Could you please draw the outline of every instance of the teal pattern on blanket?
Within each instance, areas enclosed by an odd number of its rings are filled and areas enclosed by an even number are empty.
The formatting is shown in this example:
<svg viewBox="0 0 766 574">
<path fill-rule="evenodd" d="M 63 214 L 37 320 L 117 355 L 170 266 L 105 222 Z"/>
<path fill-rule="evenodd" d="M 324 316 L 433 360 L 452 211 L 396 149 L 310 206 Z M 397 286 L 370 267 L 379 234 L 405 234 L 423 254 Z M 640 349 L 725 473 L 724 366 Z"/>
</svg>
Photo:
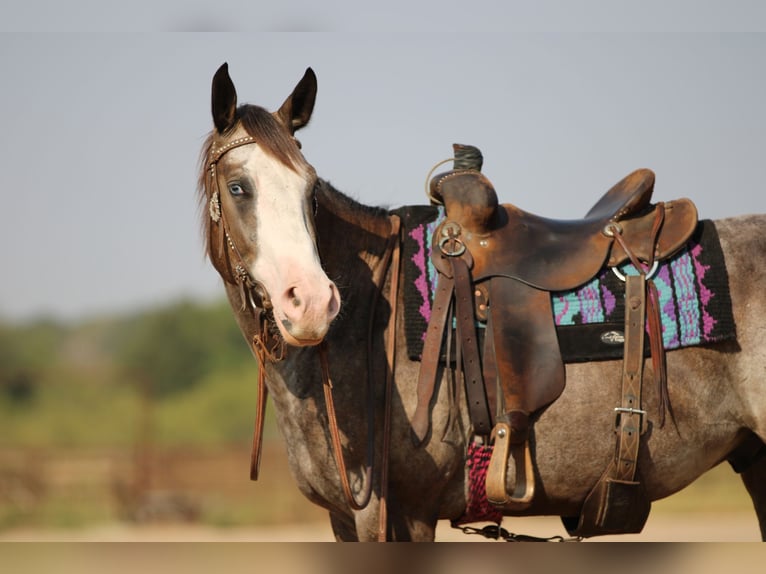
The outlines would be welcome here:
<svg viewBox="0 0 766 574">
<path fill-rule="evenodd" d="M 659 293 L 664 348 L 672 349 L 720 340 L 721 321 L 731 321 L 726 317 L 721 317 L 719 299 L 728 297 L 728 285 L 714 278 L 713 263 L 700 242 L 694 242 L 672 258 L 661 263 L 653 279 Z M 624 316 L 624 305 L 620 305 L 623 291 L 622 282 L 608 269 L 590 282 L 575 290 L 551 295 L 555 325 L 568 325 L 602 323 L 621 320 Z M 629 264 L 620 268 L 624 274 L 636 274 L 635 268 Z"/>
</svg>

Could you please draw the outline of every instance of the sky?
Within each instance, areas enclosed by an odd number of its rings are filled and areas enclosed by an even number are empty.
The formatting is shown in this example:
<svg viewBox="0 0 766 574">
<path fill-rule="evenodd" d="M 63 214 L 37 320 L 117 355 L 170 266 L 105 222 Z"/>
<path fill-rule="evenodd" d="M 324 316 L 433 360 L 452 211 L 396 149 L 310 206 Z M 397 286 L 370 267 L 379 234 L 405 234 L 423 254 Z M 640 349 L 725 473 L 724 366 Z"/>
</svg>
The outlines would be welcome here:
<svg viewBox="0 0 766 574">
<path fill-rule="evenodd" d="M 97 26 L 85 18 L 78 30 L 60 33 L 55 28 L 79 28 L 70 13 L 54 7 L 33 27 L 35 0 L 2 15 L 3 28 L 28 31 L 0 33 L 0 198 L 0 319 L 18 321 L 45 316 L 74 321 L 104 313 L 126 313 L 187 297 L 208 301 L 224 293 L 219 277 L 203 256 L 196 193 L 199 151 L 211 126 L 210 83 L 216 68 L 227 61 L 241 101 L 277 109 L 310 65 L 317 74 L 319 89 L 312 122 L 299 135 L 306 158 L 326 180 L 363 203 L 390 206 L 427 203 L 423 183 L 432 165 L 451 156 L 452 142 L 476 145 L 484 152 L 484 173 L 493 181 L 501 201 L 543 216 L 570 219 L 582 216 L 609 187 L 635 168 L 648 167 L 656 171 L 655 200 L 692 197 L 703 219 L 766 211 L 763 174 L 766 138 L 766 34 L 756 32 L 760 21 L 739 10 L 719 11 L 697 2 L 693 23 L 685 14 L 653 24 L 648 16 L 626 7 L 624 27 L 610 27 L 574 12 L 526 13 L 507 2 L 507 16 L 517 29 L 504 31 L 482 11 L 476 27 L 458 19 L 442 27 L 386 29 L 394 17 L 381 10 L 349 17 L 337 11 L 272 13 L 256 31 L 203 33 L 198 30 L 245 29 L 240 12 L 211 13 L 210 4 L 191 4 L 187 12 L 155 10 L 144 31 L 115 30 L 117 19 L 128 27 L 134 22 L 122 12 L 106 14 L 107 26 Z M 728 4 L 753 10 L 761 17 L 766 11 L 750 1 Z M 569 32 L 568 18 L 581 17 L 580 31 Z M 321 30 L 317 32 L 273 32 L 268 30 Z M 460 10 L 448 1 L 439 8 Z"/>
</svg>

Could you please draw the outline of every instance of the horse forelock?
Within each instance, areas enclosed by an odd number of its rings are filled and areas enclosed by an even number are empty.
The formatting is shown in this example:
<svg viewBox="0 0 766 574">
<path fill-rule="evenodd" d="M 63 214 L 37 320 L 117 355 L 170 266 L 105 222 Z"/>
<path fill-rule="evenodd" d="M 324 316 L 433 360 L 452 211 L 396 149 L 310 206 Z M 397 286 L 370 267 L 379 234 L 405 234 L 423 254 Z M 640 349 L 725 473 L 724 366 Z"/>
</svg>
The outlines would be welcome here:
<svg viewBox="0 0 766 574">
<path fill-rule="evenodd" d="M 261 107 L 253 105 L 243 105 L 238 108 L 236 118 L 240 124 L 250 136 L 254 137 L 264 151 L 291 169 L 298 171 L 305 168 L 307 164 L 294 137 L 271 113 Z"/>
</svg>

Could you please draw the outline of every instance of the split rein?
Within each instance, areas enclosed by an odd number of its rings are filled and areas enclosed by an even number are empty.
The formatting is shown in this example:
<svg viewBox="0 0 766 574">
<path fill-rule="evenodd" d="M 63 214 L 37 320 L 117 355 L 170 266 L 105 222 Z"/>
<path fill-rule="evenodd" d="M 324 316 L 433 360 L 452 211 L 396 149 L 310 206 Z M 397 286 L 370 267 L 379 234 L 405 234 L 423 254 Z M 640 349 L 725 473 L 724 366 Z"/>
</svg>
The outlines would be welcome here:
<svg viewBox="0 0 766 574">
<path fill-rule="evenodd" d="M 367 507 L 371 499 L 373 483 L 373 466 L 375 446 L 375 400 L 372 343 L 375 314 L 389 268 L 391 272 L 389 296 L 392 308 L 386 332 L 386 373 L 384 395 L 384 414 L 380 480 L 378 541 L 387 540 L 387 504 L 392 392 L 395 361 L 396 335 L 396 310 L 399 286 L 400 264 L 400 217 L 390 214 L 391 229 L 384 256 L 374 273 L 375 293 L 372 303 L 368 328 L 367 350 L 368 358 L 367 399 L 367 459 L 365 469 L 364 489 L 360 501 L 356 499 L 350 485 L 344 457 L 333 397 L 333 383 L 330 375 L 327 344 L 324 340 L 318 347 L 318 353 L 329 428 L 332 441 L 332 448 L 340 476 L 342 489 L 348 505 L 352 510 L 361 510 Z M 211 229 L 210 240 L 219 235 L 219 254 L 215 255 L 211 244 L 211 257 L 216 268 L 227 282 L 239 287 L 242 300 L 242 310 L 251 309 L 255 323 L 255 332 L 250 343 L 259 365 L 257 400 L 250 470 L 251 481 L 258 478 L 262 451 L 264 420 L 268 391 L 266 384 L 266 362 L 276 363 L 285 357 L 286 342 L 271 332 L 270 318 L 271 304 L 266 291 L 248 272 L 241 255 L 229 233 L 220 199 L 216 167 L 218 162 L 225 153 L 238 147 L 255 143 L 255 138 L 248 136 L 234 140 L 219 148 L 211 148 L 208 158 L 207 167 L 211 181 L 208 202 Z M 216 261 L 219 256 L 225 261 Z"/>
</svg>

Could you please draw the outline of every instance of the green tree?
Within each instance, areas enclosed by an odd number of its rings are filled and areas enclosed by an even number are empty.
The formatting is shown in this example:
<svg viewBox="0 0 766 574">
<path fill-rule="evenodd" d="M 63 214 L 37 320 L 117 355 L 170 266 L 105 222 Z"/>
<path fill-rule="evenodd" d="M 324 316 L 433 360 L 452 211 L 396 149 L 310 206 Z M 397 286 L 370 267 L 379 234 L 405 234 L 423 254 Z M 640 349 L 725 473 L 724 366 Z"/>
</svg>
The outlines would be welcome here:
<svg viewBox="0 0 766 574">
<path fill-rule="evenodd" d="M 249 351 L 227 307 L 221 304 L 203 306 L 185 301 L 138 317 L 126 328 L 126 334 L 118 354 L 118 360 L 130 378 L 149 384 L 153 395 L 161 397 L 192 388 L 213 370 L 232 366 L 245 360 L 251 360 Z"/>
<path fill-rule="evenodd" d="M 34 395 L 39 381 L 45 373 L 50 371 L 58 361 L 61 344 L 66 335 L 66 329 L 52 320 L 40 320 L 21 326 L 14 326 L 0 323 L 0 391 L 13 401 L 19 403 L 28 402 Z"/>
</svg>

